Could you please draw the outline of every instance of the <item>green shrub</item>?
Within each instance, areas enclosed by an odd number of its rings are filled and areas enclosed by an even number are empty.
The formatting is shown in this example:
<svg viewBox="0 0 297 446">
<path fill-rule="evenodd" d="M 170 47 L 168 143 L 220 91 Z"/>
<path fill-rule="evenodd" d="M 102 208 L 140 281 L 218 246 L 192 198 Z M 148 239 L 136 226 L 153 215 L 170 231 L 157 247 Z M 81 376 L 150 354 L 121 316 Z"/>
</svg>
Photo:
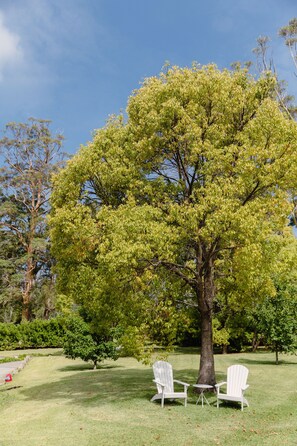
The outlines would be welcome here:
<svg viewBox="0 0 297 446">
<path fill-rule="evenodd" d="M 71 359 L 80 358 L 84 361 L 88 362 L 91 361 L 95 369 L 98 363 L 108 358 L 117 359 L 118 355 L 115 342 L 110 339 L 105 339 L 95 333 L 91 332 L 89 324 L 83 320 L 79 315 L 68 318 L 66 325 L 66 332 L 64 340 L 64 354 Z"/>
<path fill-rule="evenodd" d="M 0 349 L 3 350 L 13 350 L 20 347 L 20 332 L 17 325 L 15 325 L 12 323 L 0 323 Z"/>
<path fill-rule="evenodd" d="M 0 350 L 10 350 L 28 348 L 62 347 L 65 331 L 65 321 L 61 317 L 49 320 L 39 320 L 37 319 L 31 322 L 27 322 L 16 325 L 11 323 L 0 323 Z"/>
</svg>

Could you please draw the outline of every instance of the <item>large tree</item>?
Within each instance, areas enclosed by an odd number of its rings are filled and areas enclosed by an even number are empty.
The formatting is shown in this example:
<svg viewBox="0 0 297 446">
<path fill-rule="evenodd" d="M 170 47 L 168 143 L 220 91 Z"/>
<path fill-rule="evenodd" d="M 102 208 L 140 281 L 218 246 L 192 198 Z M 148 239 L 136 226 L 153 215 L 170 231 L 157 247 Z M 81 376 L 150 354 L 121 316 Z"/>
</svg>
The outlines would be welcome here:
<svg viewBox="0 0 297 446">
<path fill-rule="evenodd" d="M 0 233 L 0 322 L 16 322 L 20 320 L 21 316 L 21 303 L 22 301 L 20 293 L 20 282 L 22 275 L 22 267 L 25 253 L 21 245 L 12 232 L 1 230 Z M 0 202 L 6 198 L 0 196 Z"/>
<path fill-rule="evenodd" d="M 281 234 L 289 213 L 288 188 L 296 183 L 297 128 L 295 123 L 283 114 L 274 98 L 275 79 L 267 74 L 256 81 L 246 70 L 221 71 L 212 65 L 201 67 L 195 65 L 191 68 L 169 68 L 159 76 L 146 79 L 142 86 L 129 99 L 126 122 L 122 116 L 111 119 L 104 128 L 96 132 L 93 142 L 79 152 L 56 178 L 53 195 L 52 234 L 54 251 L 58 264 L 60 291 L 88 306 L 114 324 L 126 318 L 140 337 L 157 318 L 163 320 L 163 326 L 170 327 L 171 314 L 177 317 L 173 310 L 188 304 L 189 299 L 195 299 L 201 322 L 201 349 L 199 383 L 215 384 L 213 348 L 212 319 L 217 279 L 222 274 L 226 274 L 235 255 L 245 271 L 241 276 L 244 280 L 254 279 L 259 287 L 263 287 L 266 279 L 257 282 L 257 270 L 265 263 L 266 253 L 270 251 L 270 238 L 273 233 Z M 157 306 L 158 312 L 152 317 L 153 311 Z M 269 263 L 264 266 L 269 272 Z"/>
<path fill-rule="evenodd" d="M 5 135 L 0 141 L 0 150 L 4 160 L 3 166 L 0 170 L 0 185 L 2 189 L 0 213 L 1 247 L 5 252 L 8 268 L 11 263 L 12 257 L 4 246 L 4 241 L 8 247 L 8 240 L 15 239 L 19 253 L 16 257 L 14 267 L 19 276 L 18 287 L 21 293 L 22 309 L 22 320 L 30 320 L 32 311 L 32 297 L 36 287 L 37 279 L 41 282 L 44 277 L 48 275 L 50 261 L 49 256 L 46 216 L 49 210 L 49 199 L 51 188 L 51 176 L 57 169 L 61 160 L 61 152 L 62 136 L 58 134 L 53 136 L 49 127 L 50 121 L 35 119 L 31 118 L 27 123 L 10 123 L 6 126 Z M 12 285 L 11 279 L 5 286 L 6 292 Z M 14 279 L 14 293 L 16 290 L 16 283 Z"/>
<path fill-rule="evenodd" d="M 295 282 L 290 282 L 284 288 L 282 284 L 277 286 L 277 292 L 276 296 L 266 298 L 263 303 L 257 307 L 256 315 L 255 316 L 257 329 L 263 337 L 263 341 L 275 354 L 275 361 L 277 365 L 279 362 L 279 353 L 295 353 L 297 349 L 297 333 L 296 324 L 297 310 L 296 287 Z"/>
</svg>

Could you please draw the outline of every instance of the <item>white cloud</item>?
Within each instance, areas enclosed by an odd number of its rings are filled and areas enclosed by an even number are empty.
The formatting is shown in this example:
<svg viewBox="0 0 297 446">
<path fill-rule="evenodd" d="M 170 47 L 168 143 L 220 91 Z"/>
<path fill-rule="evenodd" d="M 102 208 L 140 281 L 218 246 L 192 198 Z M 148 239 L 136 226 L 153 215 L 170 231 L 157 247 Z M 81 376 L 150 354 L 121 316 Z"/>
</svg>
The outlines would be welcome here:
<svg viewBox="0 0 297 446">
<path fill-rule="evenodd" d="M 65 109 L 76 99 L 75 104 L 80 105 L 79 87 L 84 84 L 85 98 L 88 92 L 87 76 L 93 77 L 94 70 L 109 72 L 113 69 L 113 62 L 105 48 L 111 46 L 114 38 L 107 28 L 100 23 L 103 16 L 101 12 L 101 0 L 26 0 L 0 0 L 0 99 L 3 112 L 0 117 L 0 131 L 8 121 L 21 121 L 30 116 L 40 116 L 44 118 L 54 119 L 55 113 Z"/>
<path fill-rule="evenodd" d="M 50 62 L 55 63 L 59 58 L 72 57 L 80 57 L 90 49 L 98 49 L 96 46 L 96 36 L 105 37 L 105 30 L 96 22 L 84 0 L 62 0 L 22 0 L 16 0 L 8 4 L 6 11 L 7 19 L 22 38 L 22 45 L 25 51 L 35 60 Z"/>
<path fill-rule="evenodd" d="M 94 50 L 95 43 L 93 37 L 93 32 L 96 28 L 94 20 L 84 6 L 84 0 L 75 0 L 74 5 L 72 0 L 18 0 L 10 1 L 0 0 L 0 91 L 2 107 L 11 113 L 23 110 L 31 109 L 33 114 L 36 109 L 46 106 L 52 102 L 57 86 L 65 81 L 65 71 L 69 66 L 83 65 L 87 56 L 89 47 Z"/>
<path fill-rule="evenodd" d="M 92 63 L 95 56 L 101 66 L 106 66 L 106 58 L 103 53 L 103 48 L 110 43 L 110 36 L 107 30 L 98 23 L 84 0 L 50 0 L 14 0 L 13 2 L 7 1 L 5 6 L 0 9 L 0 71 L 1 73 L 1 46 L 3 47 L 3 61 L 5 50 L 11 55 L 11 61 L 23 61 L 18 73 L 13 73 L 14 82 L 22 85 L 34 82 L 35 87 L 37 82 L 43 85 L 63 81 L 65 77 L 65 70 L 72 66 L 85 66 Z M 97 0 L 96 7 L 100 8 L 101 0 Z M 2 34 L 6 36 L 1 45 Z"/>
<path fill-rule="evenodd" d="M 23 58 L 23 53 L 20 44 L 20 39 L 19 35 L 13 32 L 6 26 L 3 13 L 0 10 L 0 80 L 3 80 L 6 72 L 8 74 L 9 70 L 17 65 L 22 62 Z"/>
</svg>

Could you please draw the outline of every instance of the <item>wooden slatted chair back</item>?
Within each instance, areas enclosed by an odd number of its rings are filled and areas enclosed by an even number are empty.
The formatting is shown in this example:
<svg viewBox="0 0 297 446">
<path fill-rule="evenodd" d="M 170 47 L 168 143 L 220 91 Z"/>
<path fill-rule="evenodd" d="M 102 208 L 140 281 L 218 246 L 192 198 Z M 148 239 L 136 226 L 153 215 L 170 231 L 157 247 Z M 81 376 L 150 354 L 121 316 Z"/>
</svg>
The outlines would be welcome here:
<svg viewBox="0 0 297 446">
<path fill-rule="evenodd" d="M 246 385 L 249 371 L 245 366 L 239 365 L 233 365 L 228 368 L 227 373 L 227 395 L 234 396 L 241 396 L 242 392 L 242 388 Z"/>
<path fill-rule="evenodd" d="M 162 383 L 165 387 L 165 392 L 167 393 L 174 392 L 173 377 L 173 373 L 171 364 L 167 362 L 163 361 L 158 361 L 153 364 L 153 371 L 155 380 L 156 380 Z M 157 384 L 158 393 L 162 393 L 162 389 L 161 386 Z"/>
</svg>

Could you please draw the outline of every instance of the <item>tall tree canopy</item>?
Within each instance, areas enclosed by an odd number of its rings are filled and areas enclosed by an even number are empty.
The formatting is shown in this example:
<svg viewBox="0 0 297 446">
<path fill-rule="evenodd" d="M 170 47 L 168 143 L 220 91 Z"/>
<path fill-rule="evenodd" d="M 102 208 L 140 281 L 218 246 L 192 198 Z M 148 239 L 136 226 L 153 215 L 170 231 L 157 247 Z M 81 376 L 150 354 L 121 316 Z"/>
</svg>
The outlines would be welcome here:
<svg viewBox="0 0 297 446">
<path fill-rule="evenodd" d="M 32 314 L 33 292 L 37 298 L 36 290 L 37 278 L 40 284 L 43 279 L 49 275 L 50 260 L 46 219 L 46 215 L 49 209 L 49 199 L 51 188 L 51 176 L 59 167 L 62 156 L 60 151 L 63 138 L 61 135 L 52 135 L 49 127 L 50 121 L 31 118 L 27 123 L 9 123 L 6 127 L 5 135 L 0 141 L 0 150 L 3 156 L 4 163 L 0 171 L 1 200 L 0 205 L 0 248 L 3 253 L 3 261 L 0 265 L 2 272 L 2 277 L 6 277 L 6 281 L 2 282 L 2 300 L 5 304 L 12 301 L 3 297 L 18 296 L 17 301 L 21 301 L 22 315 L 22 320 L 30 320 Z M 49 293 L 49 286 L 46 293 Z"/>
<path fill-rule="evenodd" d="M 96 131 L 93 142 L 81 150 L 56 177 L 53 195 L 52 229 L 53 251 L 57 259 L 60 291 L 87 306 L 93 314 L 113 324 L 126 324 L 132 333 L 137 334 L 140 343 L 152 334 L 149 327 L 159 321 L 159 330 L 166 329 L 174 336 L 181 306 L 194 298 L 201 317 L 201 350 L 199 383 L 215 384 L 212 330 L 212 318 L 217 282 L 221 274 L 228 274 L 232 259 L 242 266 L 240 280 L 245 280 L 249 291 L 266 286 L 268 274 L 258 278 L 257 270 L 264 265 L 268 272 L 270 266 L 267 260 L 275 248 L 270 235 L 282 233 L 290 207 L 287 190 L 296 184 L 297 127 L 295 123 L 282 113 L 274 97 L 275 79 L 268 75 L 256 80 L 245 70 L 221 71 L 215 66 L 194 66 L 190 68 L 172 67 L 158 76 L 146 79 L 141 87 L 129 98 L 126 121 L 122 116 L 112 118 L 103 129 Z"/>
</svg>

